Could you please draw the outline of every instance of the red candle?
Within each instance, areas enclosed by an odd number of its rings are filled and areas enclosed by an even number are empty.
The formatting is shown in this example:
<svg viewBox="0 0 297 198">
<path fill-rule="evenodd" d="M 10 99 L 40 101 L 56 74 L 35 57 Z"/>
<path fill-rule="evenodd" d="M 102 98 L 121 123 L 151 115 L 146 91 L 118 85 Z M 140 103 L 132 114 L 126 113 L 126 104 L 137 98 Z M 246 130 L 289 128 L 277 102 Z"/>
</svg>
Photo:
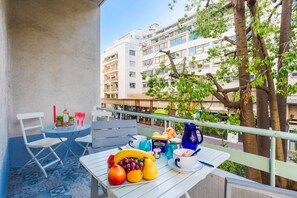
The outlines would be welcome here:
<svg viewBox="0 0 297 198">
<path fill-rule="evenodd" d="M 53 113 L 54 119 L 54 123 L 56 123 L 56 106 L 54 104 L 53 109 Z"/>
</svg>

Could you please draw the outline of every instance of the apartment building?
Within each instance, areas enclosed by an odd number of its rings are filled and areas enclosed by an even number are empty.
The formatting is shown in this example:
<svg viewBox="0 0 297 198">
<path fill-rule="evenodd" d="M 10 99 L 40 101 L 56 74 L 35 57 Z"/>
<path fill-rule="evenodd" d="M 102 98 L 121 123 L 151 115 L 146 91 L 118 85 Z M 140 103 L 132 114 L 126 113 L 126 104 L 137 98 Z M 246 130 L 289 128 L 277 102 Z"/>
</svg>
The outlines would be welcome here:
<svg viewBox="0 0 297 198">
<path fill-rule="evenodd" d="M 122 99 L 127 98 L 128 94 L 134 94 L 141 93 L 141 87 L 139 83 L 141 80 L 140 67 L 137 66 L 141 64 L 140 47 L 145 33 L 141 30 L 134 30 L 125 35 L 117 40 L 101 55 L 102 65 L 101 77 L 102 81 L 101 86 L 101 94 L 104 98 L 109 99 Z"/>
<path fill-rule="evenodd" d="M 165 64 L 168 65 L 169 61 L 167 57 L 159 50 L 170 51 L 176 65 L 180 65 L 183 63 L 183 59 L 191 60 L 193 56 L 195 57 L 198 62 L 202 67 L 200 71 L 198 70 L 197 65 L 191 65 L 190 70 L 195 72 L 198 75 L 203 75 L 207 73 L 211 73 L 213 74 L 218 70 L 219 66 L 219 60 L 207 60 L 208 56 L 207 52 L 209 48 L 217 47 L 221 47 L 227 43 L 220 39 L 227 35 L 230 39 L 235 40 L 235 35 L 234 28 L 230 27 L 228 31 L 221 36 L 221 38 L 212 39 L 210 38 L 203 38 L 200 36 L 196 36 L 192 33 L 190 31 L 193 27 L 194 16 L 191 16 L 184 24 L 184 28 L 180 29 L 177 22 L 168 25 L 163 27 L 156 24 L 150 27 L 150 30 L 146 34 L 144 42 L 142 44 L 142 66 L 141 71 L 148 74 L 155 73 L 159 68 L 160 62 L 165 61 Z M 142 91 L 144 94 L 147 90 L 147 81 L 142 81 Z M 238 79 L 234 78 L 232 83 L 224 86 L 226 87 L 231 87 L 238 83 Z M 166 78 L 169 74 L 166 69 L 161 75 Z M 167 83 L 171 83 L 170 82 L 169 78 Z M 179 71 L 182 68 L 177 68 Z"/>
</svg>

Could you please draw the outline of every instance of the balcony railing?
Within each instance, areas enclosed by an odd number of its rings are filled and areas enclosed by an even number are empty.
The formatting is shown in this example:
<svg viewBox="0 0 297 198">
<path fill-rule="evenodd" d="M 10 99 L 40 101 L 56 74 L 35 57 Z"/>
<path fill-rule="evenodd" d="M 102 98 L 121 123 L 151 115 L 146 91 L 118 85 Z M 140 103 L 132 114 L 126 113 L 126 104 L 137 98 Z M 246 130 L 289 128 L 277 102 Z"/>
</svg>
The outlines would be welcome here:
<svg viewBox="0 0 297 198">
<path fill-rule="evenodd" d="M 235 131 L 245 133 L 270 137 L 270 158 L 265 157 L 232 149 L 230 148 L 220 146 L 206 143 L 202 143 L 206 147 L 213 148 L 219 150 L 229 153 L 231 156 L 229 160 L 246 166 L 270 173 L 270 185 L 275 187 L 275 179 L 276 175 L 295 181 L 297 181 L 297 165 L 292 163 L 283 162 L 283 161 L 276 160 L 276 138 L 279 138 L 293 141 L 297 141 L 297 134 L 290 133 L 264 129 L 240 126 L 229 125 L 225 124 L 193 120 L 174 117 L 158 115 L 154 114 L 149 114 L 118 110 L 102 108 L 97 107 L 98 110 L 103 110 L 112 112 L 116 113 L 120 113 L 120 119 L 123 114 L 132 115 L 139 117 L 143 117 L 162 120 L 164 121 L 164 127 L 167 128 L 166 121 L 173 122 L 189 123 L 193 123 L 199 126 L 215 128 L 225 130 Z"/>
</svg>

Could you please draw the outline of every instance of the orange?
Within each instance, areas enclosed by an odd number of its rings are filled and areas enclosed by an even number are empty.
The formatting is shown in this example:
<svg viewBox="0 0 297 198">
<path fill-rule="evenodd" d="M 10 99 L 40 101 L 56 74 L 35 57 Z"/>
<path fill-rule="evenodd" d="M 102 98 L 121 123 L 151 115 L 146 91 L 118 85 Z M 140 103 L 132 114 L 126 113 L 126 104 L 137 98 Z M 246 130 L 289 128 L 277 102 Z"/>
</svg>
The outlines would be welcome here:
<svg viewBox="0 0 297 198">
<path fill-rule="evenodd" d="M 138 182 L 142 180 L 142 171 L 138 169 L 139 170 L 133 170 L 129 172 L 128 171 L 127 177 L 127 181 L 133 183 L 134 183 Z"/>
</svg>

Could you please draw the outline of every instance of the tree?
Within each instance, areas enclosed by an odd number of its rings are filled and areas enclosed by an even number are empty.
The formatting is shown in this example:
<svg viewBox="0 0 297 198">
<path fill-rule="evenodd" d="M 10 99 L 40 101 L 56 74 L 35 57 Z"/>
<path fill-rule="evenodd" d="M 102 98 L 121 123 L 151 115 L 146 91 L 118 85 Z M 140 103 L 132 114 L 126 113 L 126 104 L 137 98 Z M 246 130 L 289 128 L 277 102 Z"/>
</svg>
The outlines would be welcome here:
<svg viewBox="0 0 297 198">
<path fill-rule="evenodd" d="M 159 51 L 167 56 L 167 61 L 161 63 L 155 74 L 150 75 L 148 83 L 149 89 L 147 95 L 168 99 L 177 106 L 178 113 L 182 116 L 191 117 L 197 110 L 197 106 L 191 106 L 191 101 L 198 101 L 198 104 L 203 111 L 203 99 L 211 95 L 230 109 L 234 109 L 238 113 L 241 125 L 250 127 L 269 128 L 269 117 L 271 117 L 271 129 L 280 131 L 283 127 L 280 120 L 282 109 L 286 104 L 283 99 L 288 96 L 297 92 L 297 84 L 288 84 L 287 75 L 297 69 L 297 56 L 294 52 L 297 47 L 292 41 L 296 41 L 296 23 L 287 22 L 288 17 L 292 17 L 292 21 L 297 21 L 296 9 L 289 0 L 276 2 L 265 0 L 258 1 L 254 0 L 238 0 L 213 2 L 207 1 L 206 3 L 198 0 L 191 0 L 186 6 L 186 11 L 196 10 L 196 19 L 192 25 L 194 29 L 188 30 L 197 37 L 201 36 L 205 38 L 219 38 L 225 44 L 220 48 L 216 46 L 208 50 L 209 60 L 219 60 L 220 68 L 215 74 L 209 73 L 205 75 L 201 74 L 202 66 L 194 55 L 191 60 L 183 59 L 180 63 L 173 59 L 179 54 L 168 51 Z M 255 136 L 246 133 L 243 138 L 245 152 L 267 156 L 269 152 L 269 139 Z M 247 177 L 258 182 L 268 183 L 268 175 L 251 168 L 247 168 Z M 282 141 L 277 139 L 277 160 L 285 160 L 284 152 Z M 252 95 L 256 89 L 257 113 L 257 127 L 254 121 Z M 224 88 L 224 84 L 229 82 L 234 77 L 240 77 L 238 86 L 231 88 Z M 236 39 L 223 36 L 230 26 L 234 26 Z M 187 23 L 188 15 L 179 20 L 180 28 L 187 28 Z M 277 186 L 286 187 L 286 180 L 278 177 Z M 167 70 L 169 71 L 169 76 L 159 76 Z M 240 97 L 231 99 L 232 95 L 239 95 Z M 234 24 L 229 20 L 233 14 Z M 170 7 L 174 7 L 174 0 Z M 275 81 L 278 89 L 275 88 Z M 255 76 L 254 80 L 250 76 Z"/>
</svg>

